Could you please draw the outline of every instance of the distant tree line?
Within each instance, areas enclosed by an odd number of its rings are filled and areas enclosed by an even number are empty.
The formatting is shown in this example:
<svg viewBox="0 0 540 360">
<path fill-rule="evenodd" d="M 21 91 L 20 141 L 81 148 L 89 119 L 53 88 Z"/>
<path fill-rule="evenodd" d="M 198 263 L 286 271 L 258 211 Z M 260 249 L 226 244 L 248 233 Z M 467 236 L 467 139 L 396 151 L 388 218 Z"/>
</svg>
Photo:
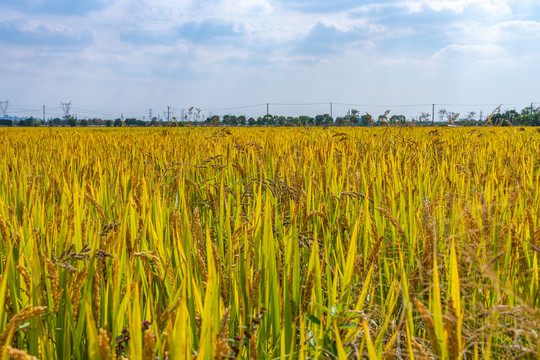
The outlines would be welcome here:
<svg viewBox="0 0 540 360">
<path fill-rule="evenodd" d="M 419 116 L 407 119 L 404 115 L 391 115 L 389 110 L 375 118 L 368 113 L 362 114 L 356 109 L 349 110 L 345 116 L 334 118 L 328 114 L 320 114 L 313 117 L 308 115 L 294 117 L 290 116 L 268 115 L 260 116 L 256 118 L 252 117 L 229 115 L 220 116 L 214 115 L 203 119 L 196 116 L 186 116 L 182 121 L 173 117 L 171 121 L 163 121 L 155 117 L 148 121 L 141 120 L 134 118 L 106 120 L 96 118 L 90 119 L 80 119 L 70 116 L 66 116 L 62 118 L 56 118 L 45 121 L 31 117 L 16 121 L 5 119 L 0 119 L 0 126 L 19 126 L 32 127 L 37 126 L 78 127 L 96 126 L 105 127 L 134 127 L 207 126 L 405 126 L 409 125 L 420 126 L 444 126 L 450 124 L 461 126 L 483 126 L 487 125 L 500 126 L 540 126 L 540 108 L 531 107 L 523 108 L 520 113 L 515 110 L 497 111 L 489 116 L 485 116 L 481 113 L 469 112 L 465 116 L 443 109 L 438 110 L 438 119 L 432 119 L 432 114 L 422 112 Z"/>
<path fill-rule="evenodd" d="M 453 121 L 453 125 L 464 126 L 481 126 L 485 125 L 502 126 L 540 126 L 540 107 L 536 108 L 532 107 L 525 107 L 519 112 L 515 110 L 507 110 L 503 112 L 497 109 L 494 113 L 484 117 L 483 113 L 469 112 L 464 116 L 442 109 L 438 111 L 439 118 L 438 124 L 447 124 Z"/>
<path fill-rule="evenodd" d="M 119 118 L 114 120 L 105 120 L 96 118 L 90 119 L 77 119 L 76 117 L 68 116 L 61 118 L 55 118 L 45 121 L 31 117 L 21 120 L 0 119 L 0 126 L 11 126 L 34 127 L 44 126 L 63 127 L 76 127 L 78 126 L 83 127 L 92 126 L 113 127 L 132 126 L 140 127 L 153 126 L 157 125 L 157 121 L 150 122 L 133 118 L 128 118 L 123 121 Z"/>
</svg>

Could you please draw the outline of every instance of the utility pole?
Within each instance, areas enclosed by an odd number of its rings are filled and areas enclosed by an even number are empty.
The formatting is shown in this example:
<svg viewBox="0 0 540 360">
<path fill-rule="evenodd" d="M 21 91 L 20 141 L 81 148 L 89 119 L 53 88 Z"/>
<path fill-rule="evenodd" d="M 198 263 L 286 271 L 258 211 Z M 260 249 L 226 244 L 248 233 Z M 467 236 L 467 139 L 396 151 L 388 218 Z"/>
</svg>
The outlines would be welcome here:
<svg viewBox="0 0 540 360">
<path fill-rule="evenodd" d="M 47 121 L 46 120 L 45 115 L 45 105 L 43 105 L 43 122 Z"/>
<path fill-rule="evenodd" d="M 266 103 L 267 111 L 267 115 L 269 115 L 269 103 Z"/>
<path fill-rule="evenodd" d="M 167 106 L 167 120 L 169 123 L 170 119 L 170 106 Z"/>
<path fill-rule="evenodd" d="M 434 121 L 435 117 L 434 119 L 435 109 L 435 104 L 432 104 L 432 122 L 434 125 Z"/>
<path fill-rule="evenodd" d="M 330 115 L 333 120 L 333 104 L 334 103 L 330 102 Z"/>
</svg>

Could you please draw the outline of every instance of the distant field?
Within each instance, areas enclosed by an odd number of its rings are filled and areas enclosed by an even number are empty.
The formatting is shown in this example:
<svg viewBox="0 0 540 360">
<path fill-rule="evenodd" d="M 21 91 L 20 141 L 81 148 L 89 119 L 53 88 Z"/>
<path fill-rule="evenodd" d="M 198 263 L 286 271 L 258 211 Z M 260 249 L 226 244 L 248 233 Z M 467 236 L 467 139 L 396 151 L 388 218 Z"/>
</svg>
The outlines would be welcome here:
<svg viewBox="0 0 540 360">
<path fill-rule="evenodd" d="M 321 128 L 31 129 L 1 129 L 0 134 L 0 352 L 23 359 L 27 353 L 42 359 L 158 359 L 215 358 L 262 359 L 429 358 L 454 359 L 540 357 L 539 271 L 540 233 L 540 133 L 533 128 L 400 128 L 325 129 Z"/>
</svg>

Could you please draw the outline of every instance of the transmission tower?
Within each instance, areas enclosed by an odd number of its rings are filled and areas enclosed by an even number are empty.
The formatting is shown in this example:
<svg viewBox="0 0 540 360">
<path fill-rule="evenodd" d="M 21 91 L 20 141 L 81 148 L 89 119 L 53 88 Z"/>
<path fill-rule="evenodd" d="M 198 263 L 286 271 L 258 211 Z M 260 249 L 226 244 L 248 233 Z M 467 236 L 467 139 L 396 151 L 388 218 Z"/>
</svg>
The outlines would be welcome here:
<svg viewBox="0 0 540 360">
<path fill-rule="evenodd" d="M 148 116 L 149 121 L 152 121 L 152 110 L 153 109 L 149 108 L 149 118 Z"/>
<path fill-rule="evenodd" d="M 0 101 L 0 111 L 2 115 L 3 118 L 7 117 L 7 111 L 9 104 L 9 100 L 5 101 Z"/>
<path fill-rule="evenodd" d="M 71 106 L 71 102 L 67 103 L 61 102 L 61 105 L 64 113 L 64 117 L 69 117 L 70 110 Z"/>
</svg>

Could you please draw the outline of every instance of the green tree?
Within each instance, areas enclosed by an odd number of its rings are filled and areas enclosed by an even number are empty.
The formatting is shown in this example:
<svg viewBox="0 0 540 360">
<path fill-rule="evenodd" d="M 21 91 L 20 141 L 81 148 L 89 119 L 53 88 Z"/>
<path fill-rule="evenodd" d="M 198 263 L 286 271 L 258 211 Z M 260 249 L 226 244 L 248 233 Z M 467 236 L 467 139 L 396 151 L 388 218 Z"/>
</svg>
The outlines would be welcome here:
<svg viewBox="0 0 540 360">
<path fill-rule="evenodd" d="M 297 117 L 289 117 L 288 116 L 286 125 L 292 126 L 296 126 L 300 125 L 300 119 Z"/>
<path fill-rule="evenodd" d="M 66 124 L 71 127 L 76 127 L 78 122 L 77 119 L 71 116 L 67 116 L 66 119 Z"/>
<path fill-rule="evenodd" d="M 361 116 L 361 120 L 360 125 L 363 126 L 371 126 L 372 124 L 372 117 L 371 115 L 366 113 L 366 114 Z"/>
<path fill-rule="evenodd" d="M 393 115 L 390 119 L 390 123 L 393 124 L 398 124 L 396 123 L 402 124 L 402 125 L 406 123 L 406 117 L 403 115 Z"/>
<path fill-rule="evenodd" d="M 507 110 L 503 115 L 505 119 L 506 120 L 507 120 L 512 124 L 517 124 L 520 115 L 517 111 L 513 110 Z"/>
<path fill-rule="evenodd" d="M 134 118 L 127 118 L 124 123 L 126 127 L 127 126 L 136 126 L 137 124 L 137 120 Z"/>
<path fill-rule="evenodd" d="M 263 117 L 263 124 L 261 125 L 269 126 L 273 126 L 274 124 L 274 117 L 272 115 L 268 114 Z"/>
<path fill-rule="evenodd" d="M 214 124 L 217 125 L 221 123 L 221 120 L 219 116 L 218 115 L 214 115 L 212 116 L 207 118 L 206 121 L 208 123 Z M 225 116 L 224 117 L 225 119 Z"/>
<path fill-rule="evenodd" d="M 346 115 L 344 119 L 344 123 L 350 125 L 357 125 L 361 122 L 359 117 L 357 116 L 359 115 L 349 114 L 347 115 Z"/>
<path fill-rule="evenodd" d="M 32 116 L 24 120 L 23 119 L 20 123 L 20 126 L 27 126 L 29 127 L 36 126 L 36 121 Z"/>
<path fill-rule="evenodd" d="M 308 116 L 304 115 L 298 117 L 299 120 L 299 124 L 303 126 L 307 126 L 312 124 L 312 118 Z"/>
<path fill-rule="evenodd" d="M 329 114 L 323 114 L 323 125 L 328 126 L 333 125 L 331 124 L 335 121 L 334 120 Z"/>
</svg>

